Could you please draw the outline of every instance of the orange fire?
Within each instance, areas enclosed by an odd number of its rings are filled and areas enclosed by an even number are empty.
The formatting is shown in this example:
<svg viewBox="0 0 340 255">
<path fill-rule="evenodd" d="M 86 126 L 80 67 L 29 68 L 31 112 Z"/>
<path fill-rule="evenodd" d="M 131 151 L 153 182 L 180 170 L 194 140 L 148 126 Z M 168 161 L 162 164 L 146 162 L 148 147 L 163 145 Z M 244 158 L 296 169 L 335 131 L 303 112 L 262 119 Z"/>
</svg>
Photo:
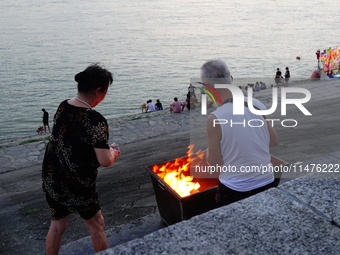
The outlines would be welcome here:
<svg viewBox="0 0 340 255">
<path fill-rule="evenodd" d="M 192 167 L 205 164 L 205 151 L 200 150 L 195 153 L 193 151 L 194 145 L 189 145 L 188 148 L 187 157 L 182 158 L 178 158 L 173 161 L 158 165 L 154 165 L 151 170 L 155 173 L 166 183 L 182 197 L 184 197 L 196 192 L 200 189 L 201 186 L 199 182 L 195 182 L 193 177 L 190 174 L 190 167 Z"/>
</svg>

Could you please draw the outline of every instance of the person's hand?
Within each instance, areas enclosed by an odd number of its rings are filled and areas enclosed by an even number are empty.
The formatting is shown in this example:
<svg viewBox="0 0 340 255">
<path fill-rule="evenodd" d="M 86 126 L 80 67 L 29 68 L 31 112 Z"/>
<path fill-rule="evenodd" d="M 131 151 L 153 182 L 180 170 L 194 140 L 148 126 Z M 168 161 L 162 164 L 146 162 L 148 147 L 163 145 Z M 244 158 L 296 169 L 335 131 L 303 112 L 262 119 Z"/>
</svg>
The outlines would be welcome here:
<svg viewBox="0 0 340 255">
<path fill-rule="evenodd" d="M 121 152 L 120 151 L 118 144 L 116 144 L 114 143 L 110 145 L 110 150 L 115 159 L 116 159 Z"/>
</svg>

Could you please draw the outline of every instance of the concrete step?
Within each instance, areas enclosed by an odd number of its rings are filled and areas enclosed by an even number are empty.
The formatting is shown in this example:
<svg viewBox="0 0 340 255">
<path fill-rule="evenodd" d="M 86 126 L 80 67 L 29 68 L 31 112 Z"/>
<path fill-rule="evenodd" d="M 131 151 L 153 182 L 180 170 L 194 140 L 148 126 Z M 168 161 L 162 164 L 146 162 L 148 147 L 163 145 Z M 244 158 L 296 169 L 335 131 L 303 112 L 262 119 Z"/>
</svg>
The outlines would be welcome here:
<svg viewBox="0 0 340 255">
<path fill-rule="evenodd" d="M 108 240 L 109 247 L 113 247 L 120 244 L 133 240 L 133 239 L 140 238 L 146 235 L 162 228 L 166 227 L 166 226 L 161 219 L 158 212 L 144 217 L 137 220 L 131 222 L 127 224 L 121 225 L 107 230 L 106 233 Z M 88 236 L 73 242 L 63 245 L 60 250 L 60 255 L 80 255 L 95 254 L 92 244 L 90 236 Z"/>
</svg>

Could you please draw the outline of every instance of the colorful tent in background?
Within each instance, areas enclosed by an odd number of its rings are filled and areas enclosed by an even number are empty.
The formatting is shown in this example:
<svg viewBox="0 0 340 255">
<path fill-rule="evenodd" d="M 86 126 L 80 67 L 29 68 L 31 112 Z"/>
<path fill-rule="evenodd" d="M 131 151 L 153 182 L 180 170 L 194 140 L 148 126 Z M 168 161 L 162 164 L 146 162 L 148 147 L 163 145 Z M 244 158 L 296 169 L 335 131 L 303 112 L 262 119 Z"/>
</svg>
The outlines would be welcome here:
<svg viewBox="0 0 340 255">
<path fill-rule="evenodd" d="M 320 54 L 318 58 L 319 62 L 319 68 L 324 71 L 327 75 L 331 76 L 336 74 L 339 70 L 340 60 L 340 51 L 338 46 L 333 48 L 331 47 L 329 48 L 320 53 L 318 54 Z"/>
</svg>

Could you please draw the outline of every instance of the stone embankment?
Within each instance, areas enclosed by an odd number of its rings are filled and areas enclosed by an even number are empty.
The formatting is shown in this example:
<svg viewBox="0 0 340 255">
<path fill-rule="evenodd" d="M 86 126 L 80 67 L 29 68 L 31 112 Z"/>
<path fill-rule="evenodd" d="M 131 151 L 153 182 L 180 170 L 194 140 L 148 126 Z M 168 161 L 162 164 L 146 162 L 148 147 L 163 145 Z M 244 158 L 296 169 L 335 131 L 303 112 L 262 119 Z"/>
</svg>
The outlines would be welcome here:
<svg viewBox="0 0 340 255">
<path fill-rule="evenodd" d="M 204 147 L 206 143 L 204 132 L 206 118 L 197 111 L 185 111 L 180 114 L 171 114 L 167 111 L 143 114 L 108 120 L 110 129 L 110 141 L 120 144 L 124 150 L 117 162 L 106 171 L 100 171 L 98 187 L 104 211 L 107 215 L 106 220 L 107 232 L 111 248 L 102 254 L 246 254 L 338 254 L 340 206 L 338 197 L 339 191 L 339 173 L 312 174 L 291 180 L 304 174 L 287 175 L 279 187 L 226 207 L 220 208 L 166 228 L 161 223 L 152 191 L 150 180 L 143 169 L 148 166 L 184 155 L 186 146 L 197 136 Z M 1 223 L 3 228 L 1 253 L 6 254 L 20 253 L 26 250 L 25 254 L 43 254 L 44 238 L 47 232 L 49 214 L 40 189 L 41 182 L 39 172 L 47 140 L 48 134 L 0 143 Z M 290 163 L 300 162 L 303 166 L 310 164 L 318 164 L 335 165 L 340 163 L 340 136 L 338 123 L 340 122 L 340 102 L 339 97 L 340 81 L 303 81 L 295 86 L 307 88 L 311 92 L 312 98 L 306 105 L 313 115 L 309 117 L 303 116 L 300 110 L 289 106 L 287 116 L 281 116 L 279 111 L 271 117 L 296 119 L 299 125 L 294 128 L 276 127 L 280 140 L 279 145 L 271 150 L 273 154 Z M 89 237 L 80 238 L 87 232 L 81 226 L 81 220 L 72 217 L 69 231 L 65 236 L 61 254 L 95 254 Z M 255 94 L 270 107 L 271 97 L 271 88 Z M 25 216 L 19 213 L 20 208 L 31 204 L 38 212 Z"/>
</svg>

